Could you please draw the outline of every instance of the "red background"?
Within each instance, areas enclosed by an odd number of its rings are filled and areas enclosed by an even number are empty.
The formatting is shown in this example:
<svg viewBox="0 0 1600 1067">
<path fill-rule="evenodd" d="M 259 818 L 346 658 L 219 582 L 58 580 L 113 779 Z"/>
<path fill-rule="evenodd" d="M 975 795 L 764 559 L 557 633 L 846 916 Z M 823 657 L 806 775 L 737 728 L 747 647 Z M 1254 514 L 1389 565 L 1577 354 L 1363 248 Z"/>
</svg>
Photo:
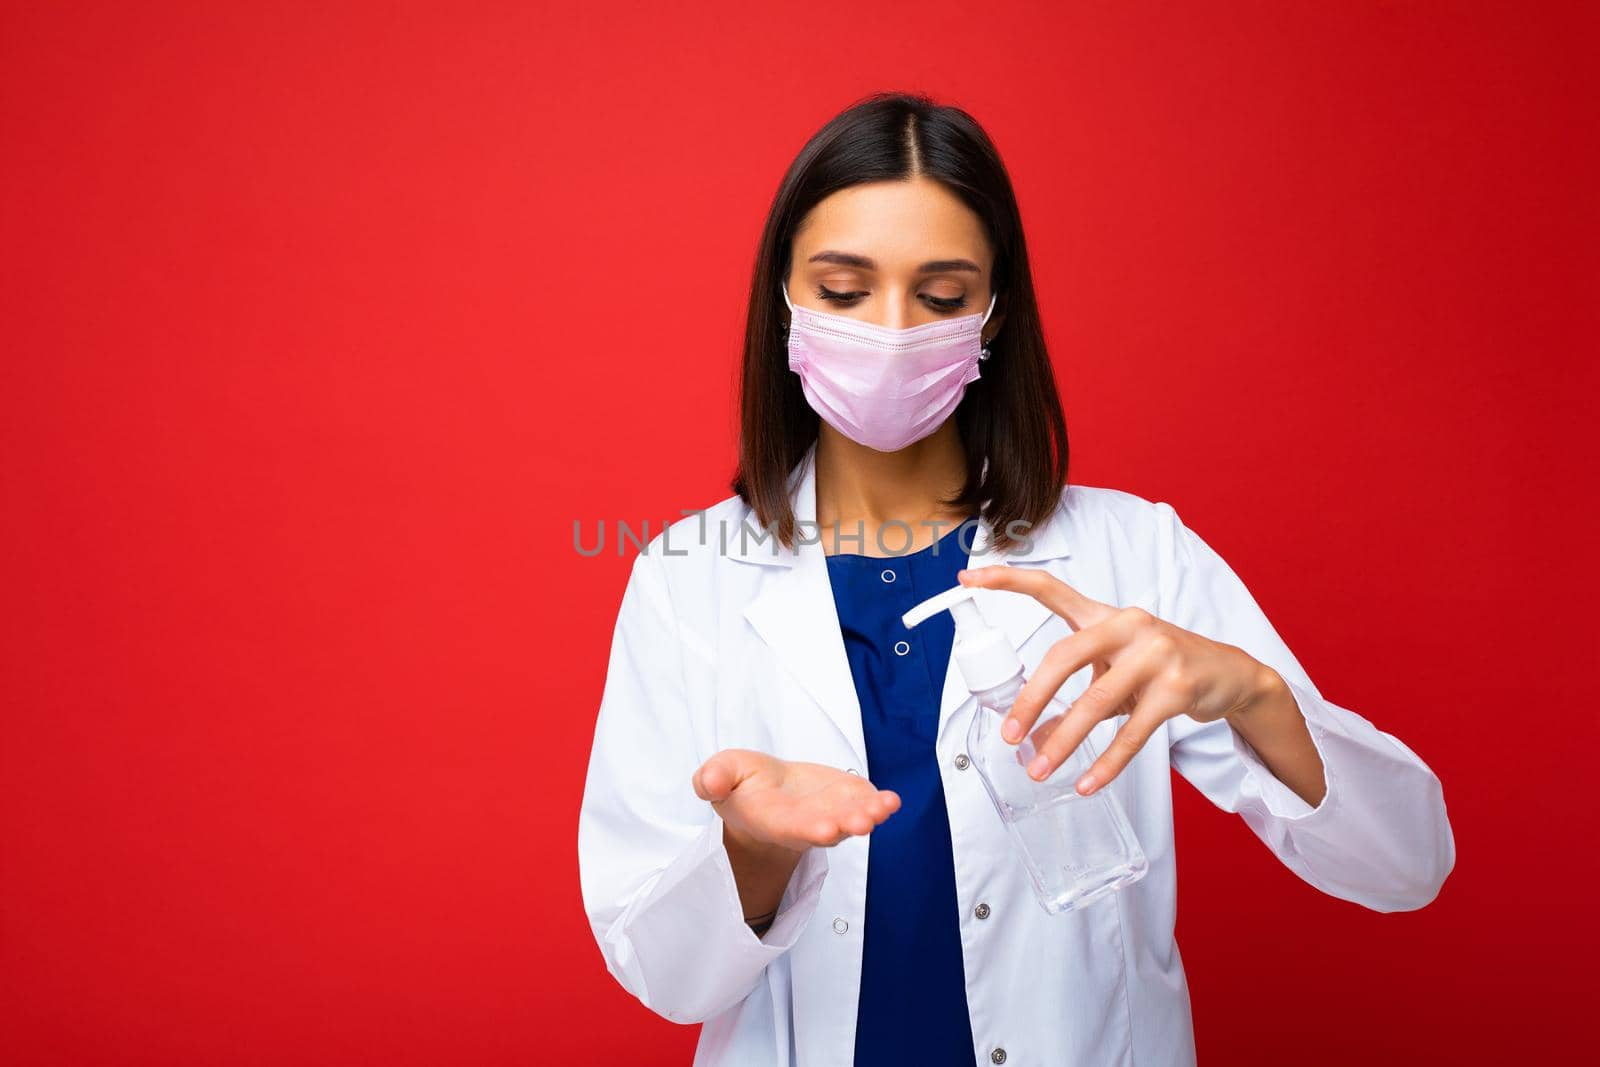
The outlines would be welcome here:
<svg viewBox="0 0 1600 1067">
<path fill-rule="evenodd" d="M 817 125 L 874 88 L 922 88 L 970 109 L 994 135 L 1015 178 L 1073 438 L 1073 479 L 1171 502 L 1237 569 L 1325 694 L 1404 738 L 1442 777 L 1460 852 L 1456 872 L 1427 910 L 1385 916 L 1318 894 L 1279 865 L 1239 822 L 1180 786 L 1181 940 L 1205 1063 L 1326 1064 L 1558 1060 L 1593 1011 L 1596 530 L 1591 510 L 1600 264 L 1594 7 L 1580 3 L 923 4 L 858 5 L 201 4 L 8 4 L 0 15 L 3 583 L 3 738 L 0 742 L 0 1057 L 10 1063 L 688 1064 L 696 1032 L 651 1015 L 606 974 L 578 899 L 575 821 L 626 555 L 578 556 L 572 524 L 659 521 L 724 497 L 732 460 L 734 363 L 757 231 L 784 167 Z"/>
</svg>

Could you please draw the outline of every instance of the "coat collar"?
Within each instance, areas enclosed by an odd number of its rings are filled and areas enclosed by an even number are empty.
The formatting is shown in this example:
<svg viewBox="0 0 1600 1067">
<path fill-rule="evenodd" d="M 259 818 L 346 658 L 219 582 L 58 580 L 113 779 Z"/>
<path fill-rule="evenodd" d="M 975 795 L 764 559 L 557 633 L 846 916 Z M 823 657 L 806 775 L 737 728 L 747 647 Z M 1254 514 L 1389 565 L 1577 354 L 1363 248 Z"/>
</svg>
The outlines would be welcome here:
<svg viewBox="0 0 1600 1067">
<path fill-rule="evenodd" d="M 805 689 L 857 755 L 860 767 L 868 768 L 859 704 L 844 645 L 821 543 L 801 541 L 786 549 L 772 537 L 760 543 L 754 514 L 746 507 L 740 518 L 749 535 L 730 539 L 728 555 L 747 563 L 782 569 L 745 608 L 744 615 L 762 639 L 772 648 L 792 679 Z M 1041 563 L 1069 555 L 1060 508 L 1032 532 L 1029 543 L 1001 553 L 992 549 L 992 529 L 980 519 L 968 567 Z M 1014 647 L 1019 648 L 1053 613 L 1030 596 L 1000 590 L 980 589 L 974 598 L 988 623 L 1004 631 Z M 815 444 L 790 473 L 790 501 L 798 523 L 816 526 Z M 939 709 L 938 737 L 941 748 L 956 711 L 970 696 L 952 657 L 947 669 Z"/>
</svg>

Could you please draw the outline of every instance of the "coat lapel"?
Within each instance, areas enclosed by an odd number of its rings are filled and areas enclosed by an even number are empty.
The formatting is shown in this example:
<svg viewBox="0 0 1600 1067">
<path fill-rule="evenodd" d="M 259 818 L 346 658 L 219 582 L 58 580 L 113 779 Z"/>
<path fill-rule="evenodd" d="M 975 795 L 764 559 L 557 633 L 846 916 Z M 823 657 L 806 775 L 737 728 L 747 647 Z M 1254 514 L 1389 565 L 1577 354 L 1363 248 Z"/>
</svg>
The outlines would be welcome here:
<svg viewBox="0 0 1600 1067">
<path fill-rule="evenodd" d="M 744 615 L 793 678 L 812 697 L 857 757 L 856 767 L 866 768 L 867 758 L 860 711 L 835 605 L 824 552 L 820 543 L 799 541 L 792 550 L 771 543 L 754 548 L 742 538 L 734 554 L 747 561 L 783 569 L 744 610 Z M 791 475 L 791 503 L 797 522 L 815 524 L 814 445 Z M 755 521 L 753 514 L 748 518 L 753 529 Z"/>
</svg>

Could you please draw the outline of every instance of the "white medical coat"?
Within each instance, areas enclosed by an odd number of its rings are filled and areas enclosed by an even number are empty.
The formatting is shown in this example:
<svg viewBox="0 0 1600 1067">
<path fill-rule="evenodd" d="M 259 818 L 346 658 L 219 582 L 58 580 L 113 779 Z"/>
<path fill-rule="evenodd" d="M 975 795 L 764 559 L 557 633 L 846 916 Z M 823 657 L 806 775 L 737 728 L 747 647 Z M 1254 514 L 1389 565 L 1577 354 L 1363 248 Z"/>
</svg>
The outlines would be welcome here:
<svg viewBox="0 0 1600 1067">
<path fill-rule="evenodd" d="M 693 792 L 690 775 L 713 753 L 734 746 L 869 774 L 858 705 L 821 546 L 758 540 L 759 522 L 737 496 L 670 526 L 635 557 L 615 628 L 577 828 L 583 904 L 608 970 L 627 991 L 665 1019 L 702 1025 L 694 1067 L 838 1067 L 852 1063 L 870 838 L 858 836 L 804 853 L 764 938 L 746 926 L 716 811 Z M 1095 600 L 1143 607 L 1178 626 L 1236 646 L 1277 671 L 1290 686 L 1325 767 L 1326 795 L 1314 809 L 1276 778 L 1226 721 L 1168 720 L 1109 786 L 1129 817 L 1151 867 L 1144 879 L 1076 913 L 1048 915 L 1031 895 L 1027 875 L 975 770 L 961 755 L 975 706 L 952 660 L 943 687 L 936 746 L 950 826 L 975 1063 L 1027 1067 L 1174 1066 L 1195 1062 L 1189 996 L 1175 936 L 1176 886 L 1170 768 L 1245 823 L 1289 870 L 1327 894 L 1382 912 L 1420 908 L 1436 897 L 1456 854 L 1439 779 L 1410 748 L 1360 715 L 1323 698 L 1233 571 L 1168 505 L 1115 489 L 1072 485 L 1025 549 L 995 554 L 982 527 L 969 565 L 996 563 L 1045 569 Z M 986 618 L 1007 633 L 1030 670 L 1071 627 L 1030 596 L 981 588 L 976 596 Z M 796 518 L 815 519 L 814 446 L 790 477 Z M 1126 715 L 1096 725 L 1090 738 L 1101 752 Z M 1092 680 L 1085 668 L 1059 690 L 1069 704 Z"/>
</svg>

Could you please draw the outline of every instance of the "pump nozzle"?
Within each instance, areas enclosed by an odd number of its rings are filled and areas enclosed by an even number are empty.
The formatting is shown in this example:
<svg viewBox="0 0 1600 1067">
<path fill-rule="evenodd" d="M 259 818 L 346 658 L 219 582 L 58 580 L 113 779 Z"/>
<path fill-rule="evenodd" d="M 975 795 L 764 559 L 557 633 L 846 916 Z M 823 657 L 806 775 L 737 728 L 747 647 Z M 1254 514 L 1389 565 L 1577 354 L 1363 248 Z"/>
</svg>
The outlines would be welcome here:
<svg viewBox="0 0 1600 1067">
<path fill-rule="evenodd" d="M 949 610 L 954 618 L 956 630 L 954 656 L 970 691 L 977 693 L 990 689 L 1021 673 L 1024 665 L 1003 632 L 987 624 L 975 601 L 976 587 L 956 586 L 927 599 L 901 615 L 903 624 L 908 628 L 918 625 L 940 611 Z"/>
<path fill-rule="evenodd" d="M 983 625 L 983 621 L 972 600 L 975 591 L 974 587 L 956 586 L 925 600 L 903 614 L 902 621 L 907 628 L 914 627 L 940 611 L 952 610 L 960 630 L 963 617 Z M 965 606 L 970 610 L 960 611 L 957 606 Z"/>
</svg>

